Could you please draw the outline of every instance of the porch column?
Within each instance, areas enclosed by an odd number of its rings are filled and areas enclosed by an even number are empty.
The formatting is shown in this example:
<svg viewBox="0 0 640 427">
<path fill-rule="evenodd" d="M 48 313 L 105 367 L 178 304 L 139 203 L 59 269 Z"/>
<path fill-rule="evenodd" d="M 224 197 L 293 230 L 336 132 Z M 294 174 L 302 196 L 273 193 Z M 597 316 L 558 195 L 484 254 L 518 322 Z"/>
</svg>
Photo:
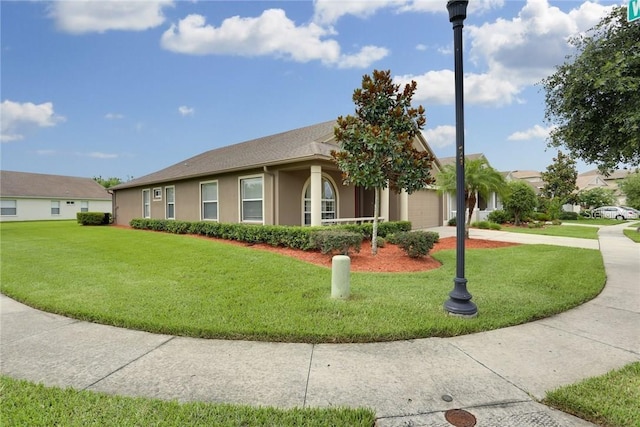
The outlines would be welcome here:
<svg viewBox="0 0 640 427">
<path fill-rule="evenodd" d="M 402 190 L 400 194 L 400 220 L 403 221 L 408 221 L 409 219 L 409 197 L 408 193 L 404 190 Z"/>
<path fill-rule="evenodd" d="M 321 226 L 321 213 L 322 185 L 322 170 L 321 166 L 317 166 L 313 165 L 315 166 L 311 166 L 311 176 L 310 180 L 311 190 L 311 226 Z"/>
<path fill-rule="evenodd" d="M 380 216 L 385 218 L 383 219 L 388 222 L 390 220 L 389 217 L 389 204 L 390 192 L 389 187 L 387 187 L 381 190 L 380 211 Z"/>
</svg>

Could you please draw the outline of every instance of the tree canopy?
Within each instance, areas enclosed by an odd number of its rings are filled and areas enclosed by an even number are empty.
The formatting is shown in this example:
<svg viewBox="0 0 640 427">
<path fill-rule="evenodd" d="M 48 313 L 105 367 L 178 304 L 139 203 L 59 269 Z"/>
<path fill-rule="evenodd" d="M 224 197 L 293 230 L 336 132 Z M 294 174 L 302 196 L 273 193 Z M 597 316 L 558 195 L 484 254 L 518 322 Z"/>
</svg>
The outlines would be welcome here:
<svg viewBox="0 0 640 427">
<path fill-rule="evenodd" d="M 640 172 L 636 171 L 635 173 L 631 173 L 621 181 L 618 183 L 619 187 L 624 194 L 626 198 L 626 205 L 633 207 L 640 210 Z"/>
<path fill-rule="evenodd" d="M 529 184 L 523 181 L 515 180 L 508 183 L 509 191 L 503 202 L 505 210 L 514 216 L 514 223 L 516 226 L 520 225 L 521 221 L 533 212 L 537 204 L 536 194 Z"/>
<path fill-rule="evenodd" d="M 577 196 L 577 201 L 582 208 L 590 209 L 602 206 L 611 205 L 615 204 L 616 200 L 613 190 L 601 187 L 597 187 L 579 192 Z"/>
<path fill-rule="evenodd" d="M 380 189 L 389 187 L 396 192 L 403 190 L 411 193 L 425 187 L 434 181 L 431 173 L 433 157 L 428 151 L 415 149 L 414 140 L 426 122 L 425 111 L 422 106 L 415 108 L 410 104 L 418 84 L 413 81 L 401 90 L 399 84 L 394 84 L 389 70 L 385 71 L 374 70 L 372 75 L 364 75 L 362 79 L 362 87 L 355 90 L 352 98 L 356 106 L 354 116 L 338 117 L 334 133 L 341 150 L 332 151 L 332 155 L 342 173 L 343 184 L 360 186 L 369 189 L 375 189 L 373 252 L 377 250 L 376 239 Z"/>
<path fill-rule="evenodd" d="M 492 193 L 504 194 L 507 184 L 502 174 L 489 165 L 488 161 L 483 157 L 475 159 L 465 159 L 464 171 L 465 177 L 464 181 L 465 191 L 464 197 L 466 206 L 468 210 L 468 216 L 466 220 L 467 238 L 468 236 L 468 230 L 477 200 L 476 193 L 486 199 Z M 444 166 L 436 178 L 437 185 L 440 192 L 444 192 L 456 194 L 456 168 L 455 164 L 449 164 Z M 456 215 L 464 221 L 464 216 Z"/>
<path fill-rule="evenodd" d="M 553 159 L 553 163 L 546 168 L 546 172 L 541 172 L 541 177 L 544 182 L 542 189 L 542 194 L 549 200 L 559 199 L 563 204 L 577 188 L 576 183 L 578 173 L 576 167 L 576 161 L 559 151 L 556 157 Z"/>
<path fill-rule="evenodd" d="M 93 180 L 97 182 L 106 188 L 109 188 L 122 183 L 125 182 L 121 179 L 116 177 L 103 178 L 102 176 L 97 176 L 99 177 L 93 177 Z"/>
<path fill-rule="evenodd" d="M 551 131 L 549 145 L 555 147 L 565 146 L 572 156 L 597 165 L 603 171 L 614 169 L 621 164 L 635 165 L 640 164 L 640 80 L 640 52 L 638 45 L 640 38 L 640 24 L 626 21 L 626 7 L 617 7 L 589 32 L 572 38 L 571 42 L 578 52 L 568 58 L 553 74 L 542 81 L 545 92 L 546 109 L 544 118 L 555 127 Z"/>
</svg>

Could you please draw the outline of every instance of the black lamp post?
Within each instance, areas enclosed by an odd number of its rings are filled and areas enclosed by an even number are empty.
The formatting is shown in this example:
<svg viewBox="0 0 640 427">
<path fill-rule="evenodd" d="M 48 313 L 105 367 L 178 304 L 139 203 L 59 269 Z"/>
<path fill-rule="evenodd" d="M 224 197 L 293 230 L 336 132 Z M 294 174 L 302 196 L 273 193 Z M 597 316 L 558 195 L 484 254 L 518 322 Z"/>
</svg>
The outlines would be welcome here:
<svg viewBox="0 0 640 427">
<path fill-rule="evenodd" d="M 462 36 L 463 21 L 466 17 L 466 10 L 469 0 L 448 0 L 447 5 L 450 21 L 453 25 L 454 39 L 455 91 L 456 131 L 456 211 L 456 231 L 457 237 L 456 242 L 456 277 L 454 281 L 454 288 L 449 294 L 449 298 L 444 304 L 445 310 L 453 315 L 472 317 L 477 315 L 477 306 L 471 301 L 472 295 L 467 291 L 465 273 L 465 187 L 464 166 L 465 162 L 464 143 L 464 108 L 463 85 Z"/>
</svg>

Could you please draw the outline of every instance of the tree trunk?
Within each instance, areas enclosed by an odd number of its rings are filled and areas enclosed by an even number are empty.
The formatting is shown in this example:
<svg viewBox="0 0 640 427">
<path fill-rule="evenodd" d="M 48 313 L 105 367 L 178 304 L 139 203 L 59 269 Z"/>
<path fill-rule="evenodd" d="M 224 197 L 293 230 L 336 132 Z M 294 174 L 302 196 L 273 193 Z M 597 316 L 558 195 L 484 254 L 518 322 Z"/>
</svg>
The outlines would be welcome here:
<svg viewBox="0 0 640 427">
<path fill-rule="evenodd" d="M 465 238 L 468 239 L 470 238 L 469 233 L 470 226 L 473 213 L 475 209 L 477 199 L 476 198 L 475 192 L 471 192 L 466 194 L 466 205 L 469 211 L 467 220 L 465 226 Z"/>
<path fill-rule="evenodd" d="M 377 237 L 378 223 L 380 200 L 380 189 L 375 187 L 374 192 L 374 215 L 372 233 L 372 238 L 371 245 L 372 255 L 377 255 Z"/>
</svg>

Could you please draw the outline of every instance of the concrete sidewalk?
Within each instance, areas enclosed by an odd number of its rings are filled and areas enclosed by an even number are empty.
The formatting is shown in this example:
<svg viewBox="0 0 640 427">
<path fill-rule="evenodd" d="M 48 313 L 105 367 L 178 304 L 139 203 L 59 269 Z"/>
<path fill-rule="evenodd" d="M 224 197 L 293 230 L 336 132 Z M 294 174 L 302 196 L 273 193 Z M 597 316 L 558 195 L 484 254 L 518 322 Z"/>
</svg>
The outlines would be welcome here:
<svg viewBox="0 0 640 427">
<path fill-rule="evenodd" d="M 79 321 L 38 311 L 1 295 L 0 370 L 4 375 L 52 385 L 125 395 L 192 401 L 220 402 L 281 407 L 370 407 L 376 411 L 379 426 L 451 426 L 444 418 L 444 411 L 455 408 L 465 409 L 477 418 L 477 426 L 587 426 L 592 424 L 536 403 L 548 390 L 609 371 L 640 359 L 640 247 L 622 235 L 623 225 L 601 228 L 599 242 L 607 273 L 607 285 L 599 297 L 577 308 L 553 317 L 523 325 L 487 332 L 445 339 L 433 338 L 388 343 L 320 345 L 194 339 L 146 333 Z M 472 237 L 501 240 L 526 239 L 526 235 L 472 229 Z M 543 239 L 535 235 L 535 243 L 574 244 L 573 239 Z M 598 241 L 579 243 L 597 246 Z"/>
</svg>

